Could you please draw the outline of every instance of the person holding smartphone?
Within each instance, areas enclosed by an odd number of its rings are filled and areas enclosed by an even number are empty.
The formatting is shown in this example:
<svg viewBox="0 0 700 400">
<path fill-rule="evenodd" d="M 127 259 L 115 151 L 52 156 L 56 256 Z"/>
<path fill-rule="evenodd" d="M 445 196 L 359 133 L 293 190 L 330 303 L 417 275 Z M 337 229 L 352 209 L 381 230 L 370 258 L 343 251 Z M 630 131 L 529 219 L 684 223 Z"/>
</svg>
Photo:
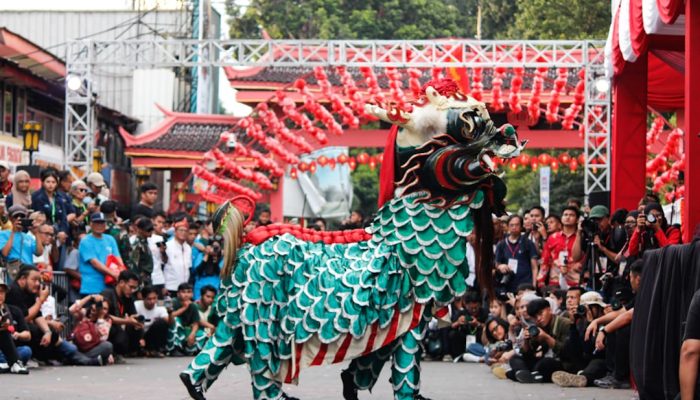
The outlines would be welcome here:
<svg viewBox="0 0 700 400">
<path fill-rule="evenodd" d="M 33 265 L 33 256 L 41 256 L 44 251 L 44 247 L 41 241 L 36 240 L 26 232 L 30 226 L 32 221 L 27 218 L 28 214 L 26 207 L 17 204 L 10 207 L 9 212 L 12 229 L 8 231 L 0 231 L 0 252 L 3 258 L 7 261 L 8 271 L 11 276 L 17 273 L 21 264 Z"/>
</svg>

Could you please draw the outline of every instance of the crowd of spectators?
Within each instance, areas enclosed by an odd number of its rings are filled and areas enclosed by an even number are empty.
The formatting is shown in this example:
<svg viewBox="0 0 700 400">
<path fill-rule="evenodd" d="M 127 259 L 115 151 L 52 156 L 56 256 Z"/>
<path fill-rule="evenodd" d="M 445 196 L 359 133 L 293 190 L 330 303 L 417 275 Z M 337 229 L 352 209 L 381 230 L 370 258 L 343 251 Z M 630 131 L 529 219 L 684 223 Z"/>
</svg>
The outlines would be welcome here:
<svg viewBox="0 0 700 400">
<path fill-rule="evenodd" d="M 157 185 L 148 182 L 139 187 L 139 202 L 126 208 L 112 200 L 102 175 L 93 172 L 84 180 L 74 180 L 70 173 L 47 168 L 40 173 L 41 187 L 32 192 L 29 174 L 18 171 L 10 181 L 9 167 L 0 163 L 0 252 L 2 279 L 0 286 L 0 372 L 28 374 L 27 363 L 107 366 L 133 356 L 195 355 L 213 333 L 217 320 L 211 308 L 218 289 L 222 255 L 222 238 L 213 231 L 210 221 L 196 221 L 184 213 L 167 215 L 158 210 L 159 196 Z M 487 303 L 472 275 L 468 281 L 474 289 L 450 304 L 449 321 L 433 320 L 423 342 L 427 358 L 488 364 L 495 376 L 523 383 L 553 382 L 559 386 L 629 388 L 629 332 L 634 306 L 634 297 L 643 275 L 641 258 L 645 251 L 680 242 L 680 227 L 668 224 L 658 200 L 648 195 L 637 210 L 610 210 L 600 205 L 587 209 L 573 199 L 557 213 L 547 214 L 542 206 L 493 220 L 495 233 L 493 277 L 496 295 Z M 362 228 L 366 217 L 358 210 L 341 223 L 341 229 Z M 270 212 L 263 210 L 251 227 L 270 224 Z M 326 230 L 326 220 L 308 221 L 313 229 Z"/>
<path fill-rule="evenodd" d="M 496 377 L 527 384 L 552 382 L 563 387 L 579 387 L 594 386 L 619 389 L 630 387 L 630 328 L 634 310 L 635 294 L 643 277 L 642 255 L 647 251 L 681 242 L 680 226 L 668 224 L 658 198 L 647 194 L 635 211 L 620 209 L 611 214 L 606 206 L 583 207 L 577 200 L 571 200 L 557 213 L 546 214 L 544 208 L 537 206 L 525 211 L 493 219 L 496 240 L 493 273 L 495 295 L 489 303 L 476 288 L 476 284 L 462 297 L 454 299 L 444 320 L 433 319 L 424 340 L 424 348 L 429 359 L 481 363 L 488 366 Z"/>
<path fill-rule="evenodd" d="M 83 180 L 75 180 L 70 173 L 49 168 L 41 170 L 39 187 L 32 191 L 30 174 L 19 170 L 11 179 L 7 163 L 0 164 L 0 373 L 29 374 L 27 366 L 68 364 L 99 366 L 124 362 L 125 356 L 163 357 L 167 355 L 191 355 L 197 352 L 212 333 L 217 322 L 211 308 L 219 285 L 219 276 L 222 260 L 222 238 L 212 232 L 211 221 L 197 221 L 185 212 L 167 215 L 158 210 L 159 194 L 157 185 L 147 182 L 139 187 L 139 201 L 129 207 L 111 200 L 103 175 L 91 173 Z M 265 224 L 265 213 L 261 213 L 260 224 Z"/>
</svg>

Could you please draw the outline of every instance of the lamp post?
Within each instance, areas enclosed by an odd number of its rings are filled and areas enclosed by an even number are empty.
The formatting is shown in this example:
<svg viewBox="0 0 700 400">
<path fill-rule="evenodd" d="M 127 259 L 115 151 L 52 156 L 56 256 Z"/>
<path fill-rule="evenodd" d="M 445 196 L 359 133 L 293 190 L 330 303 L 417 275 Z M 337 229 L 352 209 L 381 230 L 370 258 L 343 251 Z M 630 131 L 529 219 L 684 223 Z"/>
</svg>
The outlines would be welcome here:
<svg viewBox="0 0 700 400">
<path fill-rule="evenodd" d="M 103 163 L 103 153 L 102 149 L 96 148 L 98 149 L 93 149 L 93 156 L 92 171 L 95 172 L 101 172 Z"/>
<path fill-rule="evenodd" d="M 135 169 L 134 173 L 136 177 L 137 183 L 139 187 L 148 181 L 151 175 L 151 169 L 146 167 L 139 167 Z"/>
<path fill-rule="evenodd" d="M 29 165 L 32 165 L 33 153 L 39 150 L 39 146 L 40 136 L 42 132 L 43 128 L 41 123 L 36 121 L 26 121 L 23 126 L 23 150 L 29 152 Z"/>
<path fill-rule="evenodd" d="M 218 204 L 210 201 L 206 203 L 207 212 L 210 216 L 214 214 L 216 211 L 218 207 Z"/>
</svg>

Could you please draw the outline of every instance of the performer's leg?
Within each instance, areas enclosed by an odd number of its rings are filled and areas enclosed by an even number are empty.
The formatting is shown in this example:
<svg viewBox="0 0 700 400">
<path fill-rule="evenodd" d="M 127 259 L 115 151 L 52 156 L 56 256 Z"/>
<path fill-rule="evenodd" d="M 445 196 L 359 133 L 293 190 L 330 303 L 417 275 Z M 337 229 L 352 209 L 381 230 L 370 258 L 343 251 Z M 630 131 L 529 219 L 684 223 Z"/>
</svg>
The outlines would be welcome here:
<svg viewBox="0 0 700 400">
<path fill-rule="evenodd" d="M 199 354 L 195 357 L 187 368 L 183 373 L 189 376 L 190 381 L 193 386 L 199 386 L 205 390 L 209 388 L 231 361 L 236 365 L 245 364 L 245 360 L 242 356 L 243 346 L 240 331 L 231 329 L 224 321 L 220 321 L 217 325 L 215 332 L 208 340 Z"/>
<path fill-rule="evenodd" d="M 349 391 L 358 390 L 371 390 L 377 381 L 383 367 L 397 347 L 399 341 L 394 341 L 389 345 L 378 350 L 360 357 L 352 360 L 348 368 L 341 373 L 344 389 L 344 397 L 349 400 L 357 397 L 349 394 Z"/>
<path fill-rule="evenodd" d="M 413 400 L 420 390 L 420 362 L 422 350 L 420 344 L 427 325 L 423 319 L 419 325 L 398 339 L 399 344 L 393 354 L 391 380 L 394 392 L 394 396 L 395 400 Z"/>
</svg>

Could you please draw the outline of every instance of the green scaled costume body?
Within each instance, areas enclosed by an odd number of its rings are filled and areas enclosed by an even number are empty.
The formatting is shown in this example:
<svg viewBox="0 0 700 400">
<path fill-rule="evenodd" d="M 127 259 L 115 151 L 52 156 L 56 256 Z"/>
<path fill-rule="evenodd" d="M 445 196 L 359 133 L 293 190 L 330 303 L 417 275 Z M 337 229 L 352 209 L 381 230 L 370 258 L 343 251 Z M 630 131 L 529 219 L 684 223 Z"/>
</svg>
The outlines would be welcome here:
<svg viewBox="0 0 700 400">
<path fill-rule="evenodd" d="M 399 136 L 416 150 L 399 162 L 400 179 L 393 179 L 401 193 L 383 205 L 369 228 L 369 240 L 346 243 L 303 240 L 299 234 L 275 228 L 280 233 L 240 248 L 231 276 L 223 276 L 216 312 L 222 317 L 215 333 L 181 376 L 194 398 L 202 398 L 201 389 L 207 389 L 228 363 L 247 363 L 252 377 L 254 399 L 284 399 L 282 383 L 297 383 L 301 368 L 352 360 L 343 378 L 345 399 L 357 398 L 345 390 L 372 389 L 386 360 L 392 362 L 391 382 L 394 390 L 394 399 L 412 399 L 418 394 L 420 384 L 420 341 L 430 318 L 442 314 L 448 304 L 467 290 L 466 279 L 471 268 L 476 268 L 477 278 L 484 273 L 490 275 L 492 258 L 492 212 L 502 212 L 505 187 L 494 171 L 491 157 L 516 157 L 522 147 L 512 126 L 499 130 L 493 126 L 484 105 L 465 96 L 457 96 L 454 82 L 440 83 L 441 93 L 427 86 L 425 98 L 415 104 L 422 112 L 400 114 L 404 121 Z M 467 236 L 475 230 L 479 267 L 467 265 Z M 225 215 L 220 219 L 222 229 L 243 224 L 240 221 L 232 224 L 223 210 L 235 208 L 228 202 L 216 213 Z M 387 111 L 374 106 L 368 110 L 379 118 L 387 120 Z M 193 395 L 193 388 L 198 388 L 199 397 Z M 248 238 L 263 227 L 248 233 Z"/>
<path fill-rule="evenodd" d="M 376 355 L 383 365 L 398 345 L 406 357 L 396 360 L 396 386 L 408 398 L 412 398 L 417 387 L 419 345 L 425 318 L 431 317 L 434 306 L 446 305 L 465 292 L 469 267 L 466 260 L 467 238 L 473 227 L 470 205 L 463 204 L 444 209 L 415 201 L 415 194 L 393 199 L 380 210 L 371 227 L 372 240 L 346 244 L 309 243 L 289 234 L 274 237 L 257 246 L 247 245 L 241 249 L 232 279 L 226 283 L 217 301 L 218 311 L 224 318 L 213 337 L 188 368 L 194 379 L 213 380 L 232 357 L 248 361 L 253 378 L 255 399 L 276 398 L 280 396 L 280 382 L 295 382 L 302 367 L 343 361 L 366 355 L 383 348 L 386 356 Z M 361 388 L 372 388 L 381 368 L 371 356 L 362 364 L 360 360 L 354 382 Z M 400 381 L 398 370 L 412 372 L 416 379 Z M 407 342 L 397 340 L 415 328 L 414 339 Z M 471 207 L 480 207 L 483 196 L 480 192 L 471 203 Z"/>
</svg>

